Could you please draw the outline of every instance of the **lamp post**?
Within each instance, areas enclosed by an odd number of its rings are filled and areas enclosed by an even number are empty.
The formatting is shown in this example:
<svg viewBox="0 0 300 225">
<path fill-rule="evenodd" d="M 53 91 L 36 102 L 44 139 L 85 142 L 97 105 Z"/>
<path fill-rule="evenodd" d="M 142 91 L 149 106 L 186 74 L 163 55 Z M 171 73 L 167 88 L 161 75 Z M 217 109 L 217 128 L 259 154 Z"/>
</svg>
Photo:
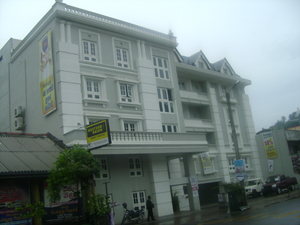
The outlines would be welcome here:
<svg viewBox="0 0 300 225">
<path fill-rule="evenodd" d="M 232 132 L 232 138 L 234 145 L 235 152 L 236 158 L 236 160 L 240 159 L 240 156 L 238 143 L 236 131 L 234 122 L 233 117 L 230 100 L 230 91 L 237 86 L 240 82 L 241 81 L 237 81 L 227 92 L 226 90 L 226 98 L 228 110 L 229 116 Z M 243 190 L 242 196 L 242 200 L 244 204 L 244 205 L 248 205 L 247 203 L 247 199 L 245 195 L 245 191 L 244 180 L 240 181 L 240 183 Z"/>
</svg>

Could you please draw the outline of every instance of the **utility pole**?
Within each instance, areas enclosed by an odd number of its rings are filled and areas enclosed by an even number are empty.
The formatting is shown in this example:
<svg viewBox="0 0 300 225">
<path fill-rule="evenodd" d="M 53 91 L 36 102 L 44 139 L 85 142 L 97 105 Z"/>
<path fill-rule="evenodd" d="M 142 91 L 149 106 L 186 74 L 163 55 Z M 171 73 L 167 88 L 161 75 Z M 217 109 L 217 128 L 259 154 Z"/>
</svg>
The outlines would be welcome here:
<svg viewBox="0 0 300 225">
<path fill-rule="evenodd" d="M 236 160 L 242 159 L 240 157 L 240 156 L 238 143 L 236 131 L 234 122 L 233 117 L 231 106 L 230 97 L 230 91 L 237 86 L 240 82 L 241 81 L 237 81 L 227 92 L 226 90 L 226 98 L 228 110 L 229 116 L 232 132 L 232 139 L 233 141 L 236 158 Z M 245 195 L 245 191 L 244 180 L 240 181 L 240 183 L 243 190 L 242 197 L 243 204 L 246 206 L 248 205 L 246 196 Z"/>
</svg>

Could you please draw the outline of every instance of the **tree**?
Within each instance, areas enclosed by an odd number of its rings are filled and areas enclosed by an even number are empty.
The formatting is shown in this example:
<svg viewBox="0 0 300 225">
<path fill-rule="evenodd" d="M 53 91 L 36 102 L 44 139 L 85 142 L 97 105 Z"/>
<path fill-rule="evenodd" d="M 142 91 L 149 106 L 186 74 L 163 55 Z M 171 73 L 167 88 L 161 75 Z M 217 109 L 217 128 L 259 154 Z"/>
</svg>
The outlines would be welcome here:
<svg viewBox="0 0 300 225">
<path fill-rule="evenodd" d="M 54 167 L 47 181 L 48 186 L 47 187 L 49 194 L 48 196 L 51 202 L 59 201 L 61 197 L 60 192 L 66 187 L 72 184 L 75 184 L 79 187 L 84 188 L 92 178 L 92 174 L 99 175 L 101 168 L 101 164 L 99 160 L 93 157 L 92 153 L 89 152 L 89 150 L 85 149 L 81 146 L 77 145 L 74 145 L 73 149 L 66 149 L 58 156 L 57 160 L 54 164 Z M 79 204 L 80 190 L 78 188 L 74 192 L 74 196 L 78 198 L 78 206 Z"/>
</svg>

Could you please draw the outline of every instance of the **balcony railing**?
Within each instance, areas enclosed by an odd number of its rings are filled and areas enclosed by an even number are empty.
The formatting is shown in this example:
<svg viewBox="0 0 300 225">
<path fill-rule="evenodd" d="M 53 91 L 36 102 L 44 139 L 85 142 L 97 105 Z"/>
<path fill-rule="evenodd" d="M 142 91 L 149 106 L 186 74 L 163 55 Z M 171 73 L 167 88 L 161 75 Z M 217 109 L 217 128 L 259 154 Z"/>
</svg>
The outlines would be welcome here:
<svg viewBox="0 0 300 225">
<path fill-rule="evenodd" d="M 209 101 L 208 94 L 203 92 L 196 92 L 186 91 L 180 90 L 180 95 L 183 102 L 193 102 L 198 103 L 196 102 L 203 103 L 208 103 Z"/>
<path fill-rule="evenodd" d="M 184 119 L 185 124 L 186 128 L 194 128 L 203 129 L 208 128 L 212 129 L 214 128 L 213 125 L 212 120 L 204 119 Z"/>
<path fill-rule="evenodd" d="M 117 131 L 113 131 L 112 133 L 111 131 L 111 136 L 112 142 L 155 142 L 159 142 L 163 141 L 161 132 L 135 132 Z"/>
</svg>

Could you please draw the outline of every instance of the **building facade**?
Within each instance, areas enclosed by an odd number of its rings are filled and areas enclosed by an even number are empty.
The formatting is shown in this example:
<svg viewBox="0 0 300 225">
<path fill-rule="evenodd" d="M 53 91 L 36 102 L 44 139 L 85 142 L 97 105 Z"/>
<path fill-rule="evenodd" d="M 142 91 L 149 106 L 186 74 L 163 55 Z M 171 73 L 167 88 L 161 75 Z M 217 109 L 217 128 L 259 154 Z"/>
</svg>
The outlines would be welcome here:
<svg viewBox="0 0 300 225">
<path fill-rule="evenodd" d="M 182 56 L 178 51 L 176 38 L 171 32 L 165 34 L 67 5 L 58 0 L 49 11 L 28 34 L 22 41 L 10 39 L 0 52 L 1 60 L 0 64 L 1 78 L 0 101 L 1 108 L 0 125 L 0 132 L 51 133 L 68 145 L 78 144 L 86 146 L 85 126 L 100 120 L 109 119 L 112 143 L 108 146 L 91 151 L 101 161 L 103 168 L 100 177 L 95 177 L 95 189 L 97 193 L 105 193 L 106 187 L 113 201 L 121 203 L 126 202 L 129 208 L 144 207 L 149 194 L 155 204 L 155 215 L 160 216 L 173 214 L 172 197 L 176 192 L 180 202 L 180 210 L 200 210 L 201 206 L 217 202 L 218 184 L 235 180 L 234 160 L 235 154 L 231 136 L 231 131 L 225 94 L 238 80 L 240 84 L 230 92 L 232 106 L 240 153 L 246 164 L 246 169 L 249 177 L 261 177 L 261 170 L 255 138 L 255 133 L 250 104 L 244 88 L 252 82 L 237 75 L 225 58 L 212 65 L 201 51 L 189 57 Z M 197 179 L 199 191 L 195 195 L 190 180 L 191 176 Z M 123 215 L 121 207 L 114 208 L 116 222 L 120 221 Z M 209 164 L 204 164 L 205 157 L 200 153 L 207 153 Z"/>
</svg>

